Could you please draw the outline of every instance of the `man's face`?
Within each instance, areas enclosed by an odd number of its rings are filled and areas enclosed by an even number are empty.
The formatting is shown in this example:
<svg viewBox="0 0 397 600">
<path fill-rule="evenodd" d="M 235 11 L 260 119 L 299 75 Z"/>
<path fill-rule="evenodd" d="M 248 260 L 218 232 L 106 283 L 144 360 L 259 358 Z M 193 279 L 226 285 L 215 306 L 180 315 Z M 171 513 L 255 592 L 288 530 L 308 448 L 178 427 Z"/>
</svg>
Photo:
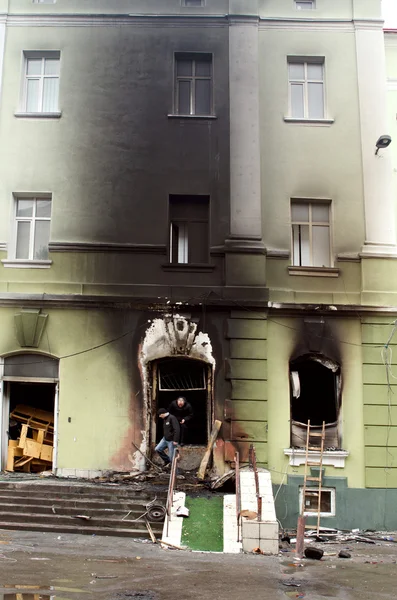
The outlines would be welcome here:
<svg viewBox="0 0 397 600">
<path fill-rule="evenodd" d="M 167 413 L 162 413 L 158 416 L 160 416 L 160 418 L 165 419 L 167 415 Z"/>
<path fill-rule="evenodd" d="M 184 406 L 185 402 L 183 398 L 178 398 L 177 400 L 177 404 L 179 408 L 182 408 Z"/>
</svg>

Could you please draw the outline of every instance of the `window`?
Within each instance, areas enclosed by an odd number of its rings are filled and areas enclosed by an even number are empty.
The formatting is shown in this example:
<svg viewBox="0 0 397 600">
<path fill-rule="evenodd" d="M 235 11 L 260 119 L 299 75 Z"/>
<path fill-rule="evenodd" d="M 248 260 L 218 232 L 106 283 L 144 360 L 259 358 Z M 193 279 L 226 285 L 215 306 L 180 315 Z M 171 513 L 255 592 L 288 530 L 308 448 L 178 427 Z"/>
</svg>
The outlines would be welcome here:
<svg viewBox="0 0 397 600">
<path fill-rule="evenodd" d="M 315 8 L 315 4 L 314 0 L 304 0 L 300 1 L 296 0 L 295 2 L 295 6 L 297 10 L 311 10 Z"/>
<path fill-rule="evenodd" d="M 16 198 L 15 223 L 15 259 L 36 260 L 48 260 L 48 246 L 50 237 L 51 207 L 52 203 L 50 198 L 46 197 L 25 197 L 21 198 Z"/>
<path fill-rule="evenodd" d="M 29 54 L 25 54 L 25 71 L 24 78 L 23 109 L 25 113 L 52 113 L 58 111 L 60 56 L 59 52 L 51 52 L 44 55 L 40 55 L 36 53 Z"/>
<path fill-rule="evenodd" d="M 55 4 L 56 2 L 56 0 L 33 0 L 33 3 L 42 4 Z"/>
<path fill-rule="evenodd" d="M 208 54 L 177 54 L 175 58 L 175 74 L 176 78 L 175 87 L 176 113 L 182 115 L 212 115 L 212 55 Z"/>
<path fill-rule="evenodd" d="M 292 240 L 293 266 L 331 267 L 330 226 L 330 205 L 325 203 L 319 203 L 292 201 L 291 206 Z"/>
<path fill-rule="evenodd" d="M 169 208 L 170 220 L 170 243 L 169 258 L 171 263 L 180 264 L 185 264 L 189 263 L 198 264 L 208 263 L 209 257 L 209 200 L 208 196 L 171 196 Z"/>
<path fill-rule="evenodd" d="M 204 0 L 182 0 L 182 5 L 186 7 L 202 7 L 204 4 Z"/>
<path fill-rule="evenodd" d="M 322 488 L 321 492 L 320 509 L 320 516 L 335 516 L 335 488 Z M 311 490 L 309 486 L 306 490 L 304 505 L 304 515 L 310 517 L 317 516 L 318 512 L 319 498 L 319 492 L 315 489 Z M 301 486 L 299 490 L 300 513 L 301 515 L 303 499 L 303 489 Z"/>
<path fill-rule="evenodd" d="M 289 60 L 288 66 L 289 72 L 289 93 L 290 113 L 293 118 L 318 119 L 323 119 L 325 111 L 324 104 L 324 66 L 323 62 L 301 62 Z"/>
</svg>

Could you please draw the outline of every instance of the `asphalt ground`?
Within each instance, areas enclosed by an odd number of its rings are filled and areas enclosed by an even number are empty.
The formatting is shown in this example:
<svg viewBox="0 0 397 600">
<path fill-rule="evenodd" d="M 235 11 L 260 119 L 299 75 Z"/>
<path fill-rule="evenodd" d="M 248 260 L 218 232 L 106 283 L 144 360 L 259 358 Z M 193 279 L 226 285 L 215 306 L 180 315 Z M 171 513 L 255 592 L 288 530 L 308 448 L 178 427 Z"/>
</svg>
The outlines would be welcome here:
<svg viewBox="0 0 397 600">
<path fill-rule="evenodd" d="M 127 600 L 133 598 L 141 600 L 257 600 L 299 598 L 314 600 L 335 598 L 343 600 L 397 599 L 397 544 L 381 542 L 377 545 L 353 542 L 331 545 L 320 545 L 327 555 L 320 561 L 308 560 L 296 561 L 294 551 L 284 552 L 277 556 L 212 554 L 174 550 L 163 550 L 157 545 L 121 538 L 64 534 L 0 531 L 0 600 L 75 600 L 79 599 L 112 600 Z M 336 555 L 340 549 L 348 549 L 353 558 L 343 560 Z"/>
</svg>

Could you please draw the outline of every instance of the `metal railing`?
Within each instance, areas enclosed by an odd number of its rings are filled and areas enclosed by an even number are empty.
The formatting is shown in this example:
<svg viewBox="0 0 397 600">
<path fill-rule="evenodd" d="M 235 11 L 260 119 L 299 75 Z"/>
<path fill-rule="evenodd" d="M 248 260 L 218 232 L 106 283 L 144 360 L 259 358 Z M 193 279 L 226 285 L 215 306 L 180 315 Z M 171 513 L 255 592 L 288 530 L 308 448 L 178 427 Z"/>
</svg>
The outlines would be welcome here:
<svg viewBox="0 0 397 600">
<path fill-rule="evenodd" d="M 260 496 L 259 479 L 257 467 L 256 455 L 256 451 L 254 446 L 252 443 L 249 450 L 249 460 L 250 466 L 253 470 L 254 474 L 256 491 L 257 503 L 257 520 L 261 522 L 262 514 L 262 497 Z"/>
<path fill-rule="evenodd" d="M 175 448 L 172 462 L 168 489 L 166 507 L 166 534 L 168 537 L 169 531 L 169 523 L 171 520 L 171 515 L 172 509 L 175 484 L 177 472 L 177 465 L 179 458 L 179 452 L 178 448 Z"/>
<path fill-rule="evenodd" d="M 237 527 L 237 542 L 241 542 L 241 498 L 240 475 L 240 469 L 239 456 L 239 452 L 236 451 L 235 456 L 235 477 L 236 499 L 236 505 Z"/>
</svg>

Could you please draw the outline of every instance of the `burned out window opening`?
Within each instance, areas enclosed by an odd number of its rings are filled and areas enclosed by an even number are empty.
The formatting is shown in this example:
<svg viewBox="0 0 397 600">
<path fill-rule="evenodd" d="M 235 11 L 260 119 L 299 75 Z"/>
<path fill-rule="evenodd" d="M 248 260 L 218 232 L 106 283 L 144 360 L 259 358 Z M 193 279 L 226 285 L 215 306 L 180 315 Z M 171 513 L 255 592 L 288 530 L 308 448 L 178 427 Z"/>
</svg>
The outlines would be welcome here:
<svg viewBox="0 0 397 600">
<path fill-rule="evenodd" d="M 161 359 L 153 364 L 153 383 L 154 399 L 153 414 L 156 415 L 158 407 L 163 407 L 168 409 L 170 405 L 180 397 L 185 398 L 187 404 L 191 406 L 194 416 L 186 423 L 187 427 L 184 443 L 190 445 L 206 445 L 208 438 L 208 429 L 211 417 L 210 412 L 211 403 L 209 398 L 210 390 L 210 370 L 208 365 L 198 360 L 177 357 Z M 156 421 L 155 438 L 158 442 L 162 436 L 162 423 Z"/>
<path fill-rule="evenodd" d="M 325 422 L 326 437 L 324 449 L 340 449 L 340 435 L 338 425 L 341 401 L 341 374 L 340 365 L 320 354 L 309 354 L 290 362 L 291 447 L 304 448 L 306 444 L 307 423 L 310 419 L 311 429 L 313 433 L 321 432 L 322 423 Z M 314 436 L 309 440 L 310 446 L 320 446 L 321 438 Z"/>
</svg>

